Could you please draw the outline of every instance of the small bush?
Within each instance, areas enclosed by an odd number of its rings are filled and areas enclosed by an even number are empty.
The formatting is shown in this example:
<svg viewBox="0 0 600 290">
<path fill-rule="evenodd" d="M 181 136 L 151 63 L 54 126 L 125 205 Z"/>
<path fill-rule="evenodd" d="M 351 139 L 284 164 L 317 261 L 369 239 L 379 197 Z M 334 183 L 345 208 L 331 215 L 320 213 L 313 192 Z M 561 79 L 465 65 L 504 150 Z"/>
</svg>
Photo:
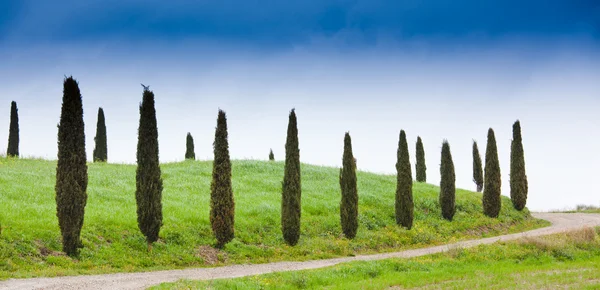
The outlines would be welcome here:
<svg viewBox="0 0 600 290">
<path fill-rule="evenodd" d="M 186 138 L 186 146 L 185 159 L 194 160 L 195 160 L 195 154 L 194 141 L 192 136 L 191 133 L 188 132 Z"/>
</svg>

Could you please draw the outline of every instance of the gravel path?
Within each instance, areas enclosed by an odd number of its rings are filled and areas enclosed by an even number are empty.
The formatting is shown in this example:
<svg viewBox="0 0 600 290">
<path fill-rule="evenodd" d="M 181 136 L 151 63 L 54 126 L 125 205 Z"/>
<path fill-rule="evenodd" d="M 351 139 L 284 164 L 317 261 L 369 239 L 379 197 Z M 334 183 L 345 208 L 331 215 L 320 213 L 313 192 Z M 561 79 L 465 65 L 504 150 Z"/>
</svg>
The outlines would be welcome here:
<svg viewBox="0 0 600 290">
<path fill-rule="evenodd" d="M 391 258 L 409 258 L 447 251 L 453 248 L 467 248 L 483 244 L 489 244 L 499 241 L 506 241 L 526 237 L 541 236 L 573 230 L 585 227 L 600 226 L 600 214 L 564 213 L 533 213 L 534 217 L 549 220 L 553 224 L 548 227 L 525 232 L 475 240 L 464 241 L 446 245 L 397 252 L 319 260 L 300 262 L 281 262 L 264 264 L 244 265 L 236 265 L 213 268 L 201 268 L 133 273 L 123 273 L 99 275 L 73 276 L 49 278 L 13 279 L 0 282 L 0 289 L 143 289 L 147 287 L 165 282 L 172 282 L 182 279 L 207 280 L 212 279 L 240 277 L 275 272 L 321 268 L 346 262 L 376 260 Z"/>
</svg>

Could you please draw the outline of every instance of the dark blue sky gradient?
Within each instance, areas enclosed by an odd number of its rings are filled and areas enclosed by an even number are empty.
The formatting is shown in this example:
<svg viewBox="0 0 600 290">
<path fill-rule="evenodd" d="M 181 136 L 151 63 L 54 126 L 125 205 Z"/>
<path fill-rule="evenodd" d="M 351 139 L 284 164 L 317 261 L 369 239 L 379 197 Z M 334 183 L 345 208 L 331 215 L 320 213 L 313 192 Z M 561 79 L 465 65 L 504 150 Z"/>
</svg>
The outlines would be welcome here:
<svg viewBox="0 0 600 290">
<path fill-rule="evenodd" d="M 57 1 L 35 0 L 5 0 L 0 3 L 0 42 L 20 44 L 91 42 L 107 42 L 115 40 L 156 40 L 165 41 L 198 40 L 224 41 L 262 46 L 287 46 L 305 43 L 316 37 L 340 37 L 350 39 L 348 45 L 375 44 L 382 36 L 396 40 L 438 38 L 458 39 L 473 38 L 491 39 L 509 36 L 552 38 L 556 37 L 583 36 L 598 41 L 600 37 L 600 0 L 512 0 L 496 1 L 474 0 L 421 0 L 389 1 L 367 0 L 341 1 L 328 0 L 248 1 L 164 1 L 116 0 Z"/>
</svg>

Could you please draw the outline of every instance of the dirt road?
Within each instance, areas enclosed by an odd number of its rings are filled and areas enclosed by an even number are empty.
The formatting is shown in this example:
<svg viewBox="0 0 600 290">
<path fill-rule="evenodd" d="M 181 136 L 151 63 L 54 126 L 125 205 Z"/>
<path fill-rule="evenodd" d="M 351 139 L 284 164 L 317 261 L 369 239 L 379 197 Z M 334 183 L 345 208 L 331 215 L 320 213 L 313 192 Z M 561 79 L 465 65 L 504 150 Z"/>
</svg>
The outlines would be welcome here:
<svg viewBox="0 0 600 290">
<path fill-rule="evenodd" d="M 320 268 L 352 261 L 380 260 L 390 258 L 408 258 L 442 252 L 458 247 L 467 248 L 483 244 L 489 244 L 499 241 L 506 241 L 526 237 L 541 236 L 573 230 L 585 227 L 600 226 L 600 214 L 562 213 L 533 213 L 534 217 L 549 220 L 553 224 L 548 227 L 525 232 L 475 240 L 464 241 L 446 245 L 396 252 L 321 260 L 317 260 L 301 262 L 282 262 L 263 264 L 226 266 L 214 268 L 195 268 L 191 269 L 148 272 L 79 276 L 73 276 L 49 278 L 13 279 L 0 282 L 0 289 L 134 289 L 143 289 L 147 287 L 165 282 L 172 282 L 181 279 L 187 279 L 202 280 L 248 276 L 273 272 L 289 271 Z"/>
</svg>

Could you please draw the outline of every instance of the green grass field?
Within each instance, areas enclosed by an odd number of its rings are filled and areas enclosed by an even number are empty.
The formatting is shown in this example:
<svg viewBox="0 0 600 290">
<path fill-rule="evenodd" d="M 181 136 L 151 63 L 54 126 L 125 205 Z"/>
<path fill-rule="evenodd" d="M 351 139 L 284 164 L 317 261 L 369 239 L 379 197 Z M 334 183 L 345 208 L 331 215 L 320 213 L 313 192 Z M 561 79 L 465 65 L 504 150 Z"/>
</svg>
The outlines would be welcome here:
<svg viewBox="0 0 600 290">
<path fill-rule="evenodd" d="M 84 246 L 77 260 L 60 254 L 61 246 L 56 211 L 54 186 L 56 161 L 0 158 L 0 221 L 2 232 L 0 238 L 0 278 L 69 275 L 215 266 L 239 263 L 260 263 L 277 261 L 318 259 L 361 254 L 401 250 L 527 230 L 547 225 L 547 222 L 533 219 L 526 210 L 522 212 L 514 211 L 509 198 L 504 198 L 499 219 L 486 218 L 482 213 L 481 194 L 463 190 L 457 190 L 457 213 L 453 222 L 442 220 L 438 203 L 438 186 L 415 183 L 413 192 L 415 203 L 415 223 L 413 229 L 408 231 L 396 226 L 394 216 L 395 177 L 358 172 L 359 208 L 359 227 L 356 239 L 348 240 L 342 236 L 339 215 L 340 189 L 338 175 L 340 169 L 302 165 L 302 233 L 298 246 L 290 247 L 283 242 L 280 229 L 281 182 L 283 177 L 283 162 L 233 161 L 233 183 L 236 206 L 236 238 L 220 252 L 211 247 L 215 243 L 209 223 L 209 202 L 212 165 L 211 161 L 188 161 L 161 165 L 164 183 L 163 200 L 164 226 L 152 253 L 148 253 L 143 236 L 137 228 L 135 198 L 135 165 L 89 164 L 88 202 L 82 236 Z"/>
<path fill-rule="evenodd" d="M 189 281 L 162 284 L 151 289 L 390 289 L 418 288 L 423 289 L 600 289 L 600 229 L 589 229 L 539 238 L 530 238 L 517 241 L 480 246 L 469 249 L 454 249 L 446 253 L 410 259 L 393 259 L 371 262 L 353 262 L 323 269 L 269 274 L 243 278 L 199 282 Z"/>
</svg>

